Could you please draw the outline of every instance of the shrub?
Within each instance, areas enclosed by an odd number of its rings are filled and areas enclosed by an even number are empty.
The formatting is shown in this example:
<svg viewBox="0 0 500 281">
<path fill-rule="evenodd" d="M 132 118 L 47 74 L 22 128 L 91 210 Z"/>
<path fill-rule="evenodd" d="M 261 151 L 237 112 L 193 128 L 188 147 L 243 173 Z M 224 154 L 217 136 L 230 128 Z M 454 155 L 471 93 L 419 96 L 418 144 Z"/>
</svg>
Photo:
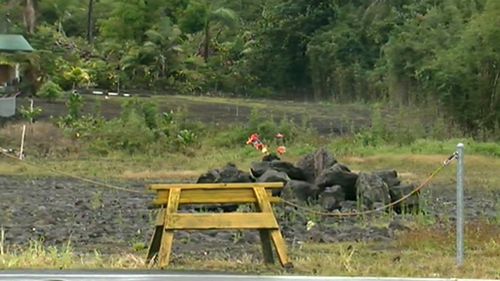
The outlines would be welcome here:
<svg viewBox="0 0 500 281">
<path fill-rule="evenodd" d="M 59 85 L 49 80 L 49 81 L 45 82 L 37 93 L 37 96 L 46 99 L 50 102 L 52 102 L 61 97 L 63 93 L 63 91 Z"/>
<path fill-rule="evenodd" d="M 190 130 L 186 129 L 183 129 L 182 131 L 181 129 L 177 135 L 177 139 L 181 146 L 187 146 L 195 143 L 196 139 L 196 134 Z"/>
<path fill-rule="evenodd" d="M 68 97 L 67 103 L 66 103 L 68 110 L 68 115 L 75 119 L 77 119 L 80 117 L 80 113 L 82 108 L 84 104 L 83 100 L 80 94 L 76 93 L 71 93 Z"/>
<path fill-rule="evenodd" d="M 166 113 L 159 113 L 156 104 L 152 102 L 143 102 L 137 99 L 133 99 L 123 103 L 123 110 L 120 117 L 107 121 L 102 118 L 97 118 L 90 116 L 84 116 L 77 120 L 73 119 L 68 114 L 69 122 L 63 120 L 62 125 L 66 126 L 71 133 L 80 137 L 89 147 L 92 152 L 103 155 L 107 154 L 112 151 L 123 151 L 130 154 L 141 153 L 146 153 L 155 154 L 173 151 L 183 150 L 198 143 L 198 137 L 202 131 L 202 127 L 190 123 L 182 118 L 182 114 L 173 111 Z"/>
<path fill-rule="evenodd" d="M 156 103 L 152 102 L 145 102 L 135 98 L 125 101 L 122 106 L 123 110 L 121 114 L 122 118 L 127 118 L 129 114 L 133 113 L 137 113 L 143 117 L 146 124 L 149 129 L 158 129 L 158 122 L 159 116 L 158 107 Z"/>
<path fill-rule="evenodd" d="M 275 137 L 278 133 L 283 133 L 285 142 L 288 143 L 295 141 L 302 137 L 303 140 L 312 138 L 315 133 L 309 129 L 306 121 L 301 127 L 297 125 L 291 120 L 284 117 L 279 121 L 276 121 L 274 117 L 254 109 L 251 113 L 249 120 L 246 125 L 237 125 L 227 130 L 216 134 L 213 138 L 214 145 L 220 146 L 231 147 L 244 145 L 251 134 L 256 133 L 260 135 L 262 141 L 267 145 L 276 146 L 278 143 Z"/>
<path fill-rule="evenodd" d="M 90 141 L 90 146 L 92 150 L 96 152 L 99 151 L 120 150 L 125 151 L 131 154 L 143 152 L 147 151 L 149 145 L 153 143 L 155 139 L 153 132 L 146 125 L 144 118 L 138 113 L 133 111 L 128 113 L 126 117 L 116 119 L 106 122 L 101 126 L 96 128 L 89 136 L 87 140 Z"/>
<path fill-rule="evenodd" d="M 43 111 L 42 108 L 38 107 L 28 108 L 24 106 L 21 106 L 19 111 L 22 117 L 29 121 L 30 123 L 34 123 L 37 118 L 41 115 Z"/>
</svg>

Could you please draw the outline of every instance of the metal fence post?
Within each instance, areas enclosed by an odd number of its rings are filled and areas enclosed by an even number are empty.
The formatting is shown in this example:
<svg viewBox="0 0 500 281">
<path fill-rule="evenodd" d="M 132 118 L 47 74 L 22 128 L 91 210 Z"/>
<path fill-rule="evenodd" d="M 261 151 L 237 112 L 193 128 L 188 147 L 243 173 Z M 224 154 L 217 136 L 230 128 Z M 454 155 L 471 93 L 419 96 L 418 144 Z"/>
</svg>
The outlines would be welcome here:
<svg viewBox="0 0 500 281">
<path fill-rule="evenodd" d="M 456 241 L 457 261 L 456 259 L 457 266 L 462 266 L 464 262 L 464 144 L 460 143 L 457 146 L 457 156 L 458 160 L 457 171 L 457 188 L 456 193 L 457 193 L 456 216 Z"/>
</svg>

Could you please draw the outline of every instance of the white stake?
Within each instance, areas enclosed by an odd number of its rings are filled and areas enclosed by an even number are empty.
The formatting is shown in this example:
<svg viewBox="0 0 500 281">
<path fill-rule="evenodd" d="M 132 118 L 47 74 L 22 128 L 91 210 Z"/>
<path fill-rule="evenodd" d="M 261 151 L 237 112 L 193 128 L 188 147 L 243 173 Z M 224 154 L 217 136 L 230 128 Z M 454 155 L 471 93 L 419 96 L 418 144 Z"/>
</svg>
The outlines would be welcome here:
<svg viewBox="0 0 500 281">
<path fill-rule="evenodd" d="M 26 130 L 26 125 L 23 125 L 22 135 L 20 151 L 19 155 L 19 159 L 22 160 L 23 160 L 24 156 L 23 158 L 24 143 Z"/>
<path fill-rule="evenodd" d="M 3 255 L 5 254 L 4 249 L 5 235 L 5 231 L 3 225 L 0 229 L 0 255 L 4 256 Z"/>
<path fill-rule="evenodd" d="M 34 108 L 34 102 L 32 98 L 30 101 L 30 113 L 33 114 Z M 33 121 L 33 117 L 30 117 L 30 123 L 33 123 L 34 119 Z"/>
</svg>

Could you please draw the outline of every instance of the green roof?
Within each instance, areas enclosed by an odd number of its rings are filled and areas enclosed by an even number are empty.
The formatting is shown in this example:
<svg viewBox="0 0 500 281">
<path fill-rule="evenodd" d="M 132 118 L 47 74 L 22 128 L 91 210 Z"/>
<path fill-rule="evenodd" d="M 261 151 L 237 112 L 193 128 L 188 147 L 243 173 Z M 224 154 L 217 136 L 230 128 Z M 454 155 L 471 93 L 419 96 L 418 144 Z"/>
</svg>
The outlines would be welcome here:
<svg viewBox="0 0 500 281">
<path fill-rule="evenodd" d="M 21 51 L 30 52 L 34 51 L 34 50 L 28 42 L 22 35 L 10 34 L 0 34 L 0 52 L 14 52 Z"/>
</svg>

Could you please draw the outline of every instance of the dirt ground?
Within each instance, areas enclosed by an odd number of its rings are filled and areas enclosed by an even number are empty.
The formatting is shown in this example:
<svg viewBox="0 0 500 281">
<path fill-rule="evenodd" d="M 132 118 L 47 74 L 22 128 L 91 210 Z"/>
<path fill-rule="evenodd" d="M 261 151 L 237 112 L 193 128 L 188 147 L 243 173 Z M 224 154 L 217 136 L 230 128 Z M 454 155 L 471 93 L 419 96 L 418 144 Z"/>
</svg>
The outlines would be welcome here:
<svg viewBox="0 0 500 281">
<path fill-rule="evenodd" d="M 11 249 L 28 244 L 30 240 L 44 241 L 45 245 L 64 246 L 70 241 L 75 253 L 92 253 L 95 249 L 104 254 L 131 252 L 143 248 L 148 244 L 152 233 L 156 211 L 147 207 L 155 195 L 146 191 L 147 183 L 139 182 L 115 183 L 121 186 L 145 192 L 144 194 L 128 193 L 116 191 L 70 179 L 57 178 L 35 179 L 0 176 L 0 225 L 5 231 L 5 245 Z M 421 216 L 383 214 L 381 217 L 367 217 L 360 219 L 344 219 L 328 218 L 322 219 L 317 216 L 307 215 L 291 207 L 277 206 L 276 211 L 282 231 L 289 245 L 311 241 L 316 242 L 361 241 L 392 241 L 397 231 L 411 231 L 412 221 L 425 219 L 437 224 L 454 224 L 455 210 L 455 194 L 452 186 L 432 187 L 424 192 L 422 197 L 426 214 Z M 248 253 L 249 248 L 258 251 L 259 238 L 257 232 L 206 232 L 176 232 L 174 246 L 174 257 L 185 255 L 205 255 L 211 251 L 228 254 L 232 257 Z M 500 193 L 492 191 L 466 193 L 465 199 L 466 221 L 471 222 L 483 219 L 497 219 Z M 308 219 L 317 223 L 309 232 L 306 227 Z"/>
</svg>

